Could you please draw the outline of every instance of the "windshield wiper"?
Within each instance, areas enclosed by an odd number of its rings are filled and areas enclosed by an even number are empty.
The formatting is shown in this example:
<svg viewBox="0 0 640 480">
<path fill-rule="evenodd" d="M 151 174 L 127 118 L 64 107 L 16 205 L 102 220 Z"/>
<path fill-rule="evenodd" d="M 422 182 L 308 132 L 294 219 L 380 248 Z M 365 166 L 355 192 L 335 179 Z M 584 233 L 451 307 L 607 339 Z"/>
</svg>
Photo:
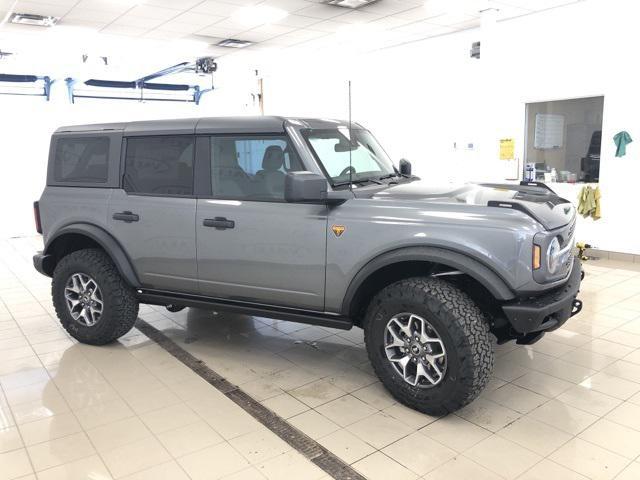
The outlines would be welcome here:
<svg viewBox="0 0 640 480">
<path fill-rule="evenodd" d="M 350 182 L 351 181 L 338 182 L 333 184 L 333 187 L 345 186 L 348 185 L 353 184 L 372 183 L 380 185 L 384 184 L 378 180 L 371 178 L 366 178 L 364 179 L 356 179 Z"/>
<path fill-rule="evenodd" d="M 395 178 L 400 176 L 400 174 L 394 173 L 392 174 L 385 175 L 377 178 L 379 179 L 377 180 L 383 180 L 388 179 Z"/>
</svg>

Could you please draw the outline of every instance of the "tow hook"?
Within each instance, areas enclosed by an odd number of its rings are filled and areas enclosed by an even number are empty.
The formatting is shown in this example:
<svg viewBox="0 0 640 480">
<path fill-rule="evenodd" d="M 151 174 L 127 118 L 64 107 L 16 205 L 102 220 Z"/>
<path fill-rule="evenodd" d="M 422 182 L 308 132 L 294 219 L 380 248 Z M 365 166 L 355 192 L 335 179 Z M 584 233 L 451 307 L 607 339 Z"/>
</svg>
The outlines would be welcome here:
<svg viewBox="0 0 640 480">
<path fill-rule="evenodd" d="M 580 300 L 576 299 L 573 300 L 572 308 L 571 317 L 578 314 L 582 310 L 583 304 L 584 303 Z"/>
</svg>

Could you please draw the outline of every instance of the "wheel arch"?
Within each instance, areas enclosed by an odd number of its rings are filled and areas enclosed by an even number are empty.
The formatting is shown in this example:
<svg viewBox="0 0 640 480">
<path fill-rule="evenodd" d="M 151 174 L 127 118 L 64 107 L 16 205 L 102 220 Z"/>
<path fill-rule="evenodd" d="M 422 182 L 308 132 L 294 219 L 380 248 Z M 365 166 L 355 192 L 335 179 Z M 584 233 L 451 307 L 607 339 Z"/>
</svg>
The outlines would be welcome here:
<svg viewBox="0 0 640 480">
<path fill-rule="evenodd" d="M 371 260 L 361 268 L 351 281 L 342 302 L 341 313 L 354 319 L 354 323 L 358 324 L 363 310 L 367 304 L 367 300 L 382 288 L 403 278 L 432 274 L 435 268 L 444 266 L 450 269 L 459 271 L 481 291 L 490 294 L 496 301 L 506 301 L 516 297 L 505 281 L 495 272 L 481 262 L 465 254 L 444 248 L 419 246 L 417 247 L 406 247 L 383 253 Z"/>
<path fill-rule="evenodd" d="M 93 224 L 75 223 L 66 226 L 57 231 L 53 236 L 48 239 L 43 252 L 47 260 L 43 265 L 45 272 L 51 277 L 56 265 L 61 258 L 71 252 L 87 248 L 101 248 L 113 261 L 120 274 L 129 285 L 135 288 L 140 288 L 140 283 L 132 263 L 124 250 L 117 240 L 105 230 Z"/>
</svg>

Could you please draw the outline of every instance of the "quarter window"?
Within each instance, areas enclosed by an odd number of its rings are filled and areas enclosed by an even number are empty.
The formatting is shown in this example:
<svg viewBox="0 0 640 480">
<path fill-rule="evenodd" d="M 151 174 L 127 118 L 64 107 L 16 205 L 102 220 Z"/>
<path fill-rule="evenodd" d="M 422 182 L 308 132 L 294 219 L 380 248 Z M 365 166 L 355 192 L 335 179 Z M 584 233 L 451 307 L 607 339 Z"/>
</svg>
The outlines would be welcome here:
<svg viewBox="0 0 640 480">
<path fill-rule="evenodd" d="M 284 136 L 267 136 L 253 137 L 239 136 L 237 137 L 211 137 L 212 185 L 213 195 L 220 198 L 227 198 L 252 200 L 284 201 L 284 186 L 286 172 L 303 170 L 300 161 L 295 151 Z"/>
<path fill-rule="evenodd" d="M 193 185 L 194 141 L 192 136 L 157 136 L 155 137 L 135 137 L 127 139 L 124 179 L 123 183 L 125 191 L 132 193 L 139 193 L 155 195 L 193 195 Z"/>
<path fill-rule="evenodd" d="M 101 183 L 107 183 L 108 167 L 109 139 L 105 137 L 77 137 L 75 138 L 62 138 L 57 141 L 54 162 L 54 179 L 58 182 Z"/>
</svg>

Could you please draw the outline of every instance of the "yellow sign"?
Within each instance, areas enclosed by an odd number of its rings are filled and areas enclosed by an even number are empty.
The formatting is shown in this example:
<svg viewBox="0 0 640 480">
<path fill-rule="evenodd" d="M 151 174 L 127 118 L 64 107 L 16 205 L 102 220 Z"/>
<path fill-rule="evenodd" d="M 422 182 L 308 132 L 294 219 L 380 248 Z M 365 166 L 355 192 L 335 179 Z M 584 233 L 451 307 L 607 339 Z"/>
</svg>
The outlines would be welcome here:
<svg viewBox="0 0 640 480">
<path fill-rule="evenodd" d="M 500 160 L 513 160 L 515 157 L 515 144 L 513 138 L 505 138 L 500 140 Z"/>
</svg>

